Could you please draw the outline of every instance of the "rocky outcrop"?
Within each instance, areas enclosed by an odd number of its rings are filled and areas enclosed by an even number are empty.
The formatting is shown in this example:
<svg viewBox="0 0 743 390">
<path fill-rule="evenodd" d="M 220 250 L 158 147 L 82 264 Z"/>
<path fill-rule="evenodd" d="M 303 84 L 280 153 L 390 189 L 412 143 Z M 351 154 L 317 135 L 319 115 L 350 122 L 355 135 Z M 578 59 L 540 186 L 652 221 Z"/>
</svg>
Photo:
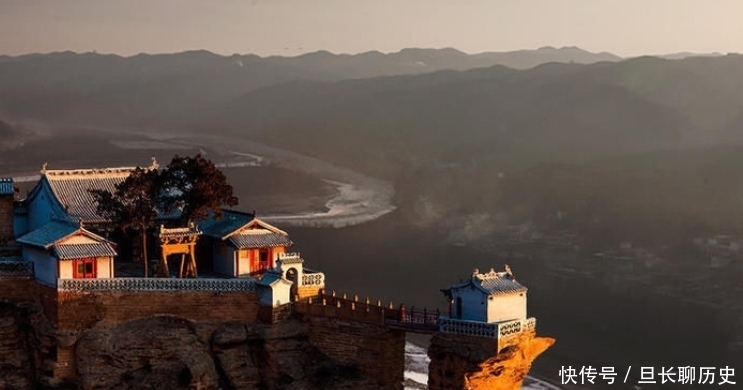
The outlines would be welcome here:
<svg viewBox="0 0 743 390">
<path fill-rule="evenodd" d="M 534 359 L 548 348 L 556 341 L 552 338 L 536 337 L 532 334 L 526 333 L 518 339 L 514 341 L 513 345 L 497 352 L 497 341 L 490 338 L 473 337 L 439 333 L 432 338 L 428 353 L 430 358 L 428 390 L 519 390 L 525 377 L 528 373 Z"/>
<path fill-rule="evenodd" d="M 85 390 L 106 389 L 198 389 L 209 390 L 218 388 L 219 378 L 211 353 L 209 344 L 199 337 L 194 327 L 190 322 L 176 317 L 166 316 L 158 316 L 129 321 L 117 325 L 97 327 L 84 332 L 76 346 L 77 363 L 80 387 Z"/>
<path fill-rule="evenodd" d="M 225 388 L 244 389 L 267 389 L 271 390 L 288 389 L 353 389 L 357 390 L 385 388 L 377 385 L 356 366 L 343 364 L 323 353 L 308 341 L 309 323 L 295 319 L 272 325 L 260 324 L 249 325 L 234 323 L 224 324 L 215 331 L 212 337 L 213 349 L 217 364 L 225 379 Z"/>
<path fill-rule="evenodd" d="M 289 389 L 381 389 L 358 367 L 341 364 L 311 345 L 308 339 L 309 323 L 296 319 L 273 325 L 233 322 L 218 324 L 193 323 L 181 318 L 170 316 L 156 316 L 138 319 L 114 325 L 99 326 L 84 332 L 76 344 L 76 364 L 79 376 L 77 381 L 81 389 L 89 390 L 114 388 L 121 389 L 264 389 L 272 390 Z"/>
<path fill-rule="evenodd" d="M 0 303 L 0 389 L 205 389 L 260 389 L 271 390 L 294 389 L 365 390 L 380 389 L 402 389 L 402 380 L 397 381 L 395 372 L 383 374 L 390 369 L 389 361 L 396 352 L 402 356 L 403 350 L 397 350 L 397 336 L 389 333 L 387 343 L 377 330 L 346 322 L 335 331 L 336 339 L 326 341 L 319 329 L 330 325 L 294 316 L 274 324 L 235 321 L 225 322 L 194 322 L 175 316 L 150 316 L 113 324 L 100 324 L 86 330 L 59 330 L 51 326 L 39 305 Z M 471 338 L 449 334 L 434 335 L 429 351 L 430 363 L 429 389 L 463 389 L 468 386 L 473 389 L 518 389 L 534 358 L 551 345 L 554 340 L 533 337 L 520 341 L 516 347 L 502 351 L 494 357 L 495 343 L 493 339 Z M 354 333 L 359 344 L 343 353 L 336 348 L 350 343 Z M 380 346 L 378 350 L 371 347 L 375 343 Z"/>
<path fill-rule="evenodd" d="M 554 344 L 555 339 L 543 337 L 524 337 L 514 347 L 508 348 L 497 355 L 479 364 L 480 371 L 464 374 L 465 389 L 472 390 L 520 390 L 523 382 L 528 373 L 532 363 L 538 356 Z"/>
<path fill-rule="evenodd" d="M 31 384 L 32 372 L 30 364 L 30 358 L 29 351 L 24 341 L 26 338 L 22 333 L 19 321 L 19 313 L 16 306 L 8 303 L 0 303 L 0 389 L 16 390 L 32 388 Z"/>
</svg>

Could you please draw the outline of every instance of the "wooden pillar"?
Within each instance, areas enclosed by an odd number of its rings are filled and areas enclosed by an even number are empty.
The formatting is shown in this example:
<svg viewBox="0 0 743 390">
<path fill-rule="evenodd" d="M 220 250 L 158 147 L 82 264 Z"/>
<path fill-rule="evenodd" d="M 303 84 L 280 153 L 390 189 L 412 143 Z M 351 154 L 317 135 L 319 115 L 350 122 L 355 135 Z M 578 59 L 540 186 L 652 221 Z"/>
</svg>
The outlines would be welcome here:
<svg viewBox="0 0 743 390">
<path fill-rule="evenodd" d="M 197 270 L 195 260 L 195 255 L 194 253 L 195 249 L 195 245 L 192 243 L 190 246 L 189 254 L 190 256 L 190 276 L 194 278 L 197 278 Z"/>
<path fill-rule="evenodd" d="M 160 275 L 162 277 L 169 277 L 169 270 L 167 262 L 167 258 L 168 254 L 166 250 L 164 248 L 163 251 L 161 258 Z"/>
<path fill-rule="evenodd" d="M 179 278 L 183 278 L 184 274 L 185 258 L 185 254 L 181 254 L 181 258 L 178 276 Z"/>
</svg>

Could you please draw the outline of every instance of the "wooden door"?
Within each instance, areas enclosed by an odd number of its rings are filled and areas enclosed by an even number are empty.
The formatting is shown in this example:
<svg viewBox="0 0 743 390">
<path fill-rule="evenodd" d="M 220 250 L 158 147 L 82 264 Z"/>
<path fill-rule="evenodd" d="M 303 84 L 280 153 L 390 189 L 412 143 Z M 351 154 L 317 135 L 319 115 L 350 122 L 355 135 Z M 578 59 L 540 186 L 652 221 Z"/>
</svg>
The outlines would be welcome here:
<svg viewBox="0 0 743 390">
<path fill-rule="evenodd" d="M 263 248 L 258 250 L 258 254 L 259 266 L 258 270 L 259 272 L 263 272 L 267 271 L 270 267 L 271 249 L 269 248 Z"/>
<path fill-rule="evenodd" d="M 96 258 L 85 258 L 83 259 L 79 259 L 73 260 L 73 278 L 96 278 Z"/>
</svg>

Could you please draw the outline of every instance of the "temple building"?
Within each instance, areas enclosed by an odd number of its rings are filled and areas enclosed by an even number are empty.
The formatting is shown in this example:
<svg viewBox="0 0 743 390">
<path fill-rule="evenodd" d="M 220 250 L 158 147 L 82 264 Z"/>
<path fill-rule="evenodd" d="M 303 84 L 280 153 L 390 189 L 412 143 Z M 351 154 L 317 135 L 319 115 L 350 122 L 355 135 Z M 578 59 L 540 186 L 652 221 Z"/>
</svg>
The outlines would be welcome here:
<svg viewBox="0 0 743 390">
<path fill-rule="evenodd" d="M 77 279 L 110 278 L 114 276 L 114 258 L 117 254 L 113 243 L 87 230 L 80 225 L 75 225 L 66 221 L 52 220 L 41 227 L 18 238 L 17 242 L 21 245 L 22 255 L 25 260 L 33 263 L 36 281 L 56 287 L 58 279 Z"/>
<path fill-rule="evenodd" d="M 255 218 L 255 214 L 243 213 L 224 209 L 222 219 L 211 218 L 198 224 L 206 239 L 202 242 L 213 255 L 213 271 L 226 276 L 235 277 L 258 274 L 274 268 L 277 260 L 280 255 L 287 252 L 287 248 L 293 245 L 287 233 L 265 222 Z"/>
<path fill-rule="evenodd" d="M 443 291 L 449 299 L 452 306 L 450 317 L 455 319 L 475 321 L 489 323 L 500 322 L 527 318 L 527 301 L 526 296 L 527 288 L 516 281 L 508 266 L 504 272 L 495 272 L 492 268 L 489 272 L 481 274 L 477 269 L 470 278 L 464 282 L 454 285 Z"/>
<path fill-rule="evenodd" d="M 98 214 L 95 199 L 89 190 L 107 190 L 111 193 L 115 192 L 116 185 L 124 181 L 135 168 L 130 167 L 95 169 L 47 170 L 45 165 L 38 183 L 25 198 L 22 204 L 25 209 L 27 222 L 21 225 L 25 231 L 16 230 L 17 236 L 39 228 L 53 219 L 69 221 L 75 223 L 82 221 L 87 227 L 104 228 L 109 222 L 105 217 Z M 154 160 L 149 169 L 158 169 L 158 164 Z"/>
<path fill-rule="evenodd" d="M 4 224 L 12 229 L 9 239 L 15 239 L 22 246 L 22 258 L 34 264 L 42 281 L 53 285 L 56 279 L 100 278 L 144 276 L 141 241 L 141 235 L 135 232 L 123 232 L 97 211 L 97 204 L 91 190 L 106 190 L 112 193 L 137 168 L 129 167 L 92 169 L 48 170 L 45 163 L 38 182 L 23 200 L 15 201 L 12 179 L 0 179 L 0 206 L 5 205 L 3 215 L 14 221 Z M 254 214 L 224 209 L 221 217 L 211 217 L 186 227 L 173 224 L 173 215 L 160 214 L 157 223 L 148 234 L 148 276 L 189 278 L 206 277 L 231 278 L 260 278 L 269 271 L 273 272 L 279 264 L 279 258 L 285 255 L 293 244 L 287 232 L 256 218 Z M 292 270 L 293 283 L 302 285 L 302 265 Z M 278 280 L 287 277 L 285 272 L 276 271 L 278 276 L 272 274 L 264 283 L 271 283 L 270 278 Z M 122 265 L 130 264 L 120 275 L 116 275 L 115 258 Z M 148 169 L 159 169 L 158 164 L 153 160 Z M 315 279 L 321 273 L 310 271 Z M 279 301 L 286 302 L 287 291 Z M 285 280 L 276 286 L 286 285 Z"/>
<path fill-rule="evenodd" d="M 499 351 L 509 345 L 516 343 L 521 335 L 535 333 L 536 319 L 527 317 L 527 288 L 516 280 L 510 268 L 507 264 L 504 271 L 498 272 L 492 269 L 486 273 L 481 273 L 476 268 L 471 276 L 465 281 L 442 290 L 450 303 L 449 316 L 440 318 L 439 327 L 440 332 L 454 333 L 482 337 L 496 338 Z"/>
</svg>

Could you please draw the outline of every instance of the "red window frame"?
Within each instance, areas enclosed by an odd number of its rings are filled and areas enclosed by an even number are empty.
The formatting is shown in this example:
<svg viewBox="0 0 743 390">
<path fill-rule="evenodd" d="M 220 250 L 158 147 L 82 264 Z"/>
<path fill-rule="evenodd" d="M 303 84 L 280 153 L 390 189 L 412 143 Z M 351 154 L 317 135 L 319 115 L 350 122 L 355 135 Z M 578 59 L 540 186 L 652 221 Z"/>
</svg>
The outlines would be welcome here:
<svg viewBox="0 0 743 390">
<path fill-rule="evenodd" d="M 97 263 L 96 258 L 83 258 L 73 260 L 72 264 L 73 270 L 73 278 L 77 279 L 96 278 L 97 276 Z"/>
</svg>

